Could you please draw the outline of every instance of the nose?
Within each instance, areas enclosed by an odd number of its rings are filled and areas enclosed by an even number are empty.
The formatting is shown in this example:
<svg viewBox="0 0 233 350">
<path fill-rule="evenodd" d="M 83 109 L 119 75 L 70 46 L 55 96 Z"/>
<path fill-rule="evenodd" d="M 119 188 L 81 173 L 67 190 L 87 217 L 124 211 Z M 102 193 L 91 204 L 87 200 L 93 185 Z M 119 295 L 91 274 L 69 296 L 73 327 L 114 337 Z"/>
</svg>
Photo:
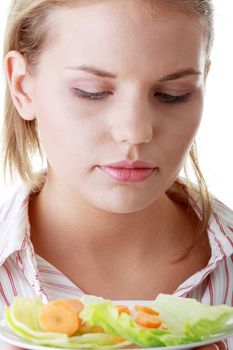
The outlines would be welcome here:
<svg viewBox="0 0 233 350">
<path fill-rule="evenodd" d="M 143 101 L 143 98 L 135 98 L 128 99 L 115 109 L 116 111 L 111 119 L 111 124 L 112 136 L 117 143 L 122 143 L 124 142 L 133 145 L 145 143 L 150 143 L 153 137 L 154 121 L 153 111 L 152 107 L 149 103 L 149 101 Z"/>
</svg>

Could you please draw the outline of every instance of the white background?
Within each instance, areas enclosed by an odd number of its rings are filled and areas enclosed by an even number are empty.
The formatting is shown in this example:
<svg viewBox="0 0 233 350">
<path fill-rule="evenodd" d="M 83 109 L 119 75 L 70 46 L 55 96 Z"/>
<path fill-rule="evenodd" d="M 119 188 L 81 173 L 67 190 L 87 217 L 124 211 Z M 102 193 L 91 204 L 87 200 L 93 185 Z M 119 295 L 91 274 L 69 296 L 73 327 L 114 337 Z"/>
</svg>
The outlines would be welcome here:
<svg viewBox="0 0 233 350">
<path fill-rule="evenodd" d="M 212 66 L 208 77 L 205 106 L 202 124 L 197 138 L 198 144 L 200 163 L 211 192 L 233 209 L 233 105 L 233 42 L 232 38 L 233 28 L 233 0 L 214 0 L 215 10 L 215 28 L 216 34 L 215 41 L 212 53 Z M 3 36 L 6 13 L 9 2 L 5 0 L 0 2 L 0 46 L 2 49 L 3 41 Z M 7 188 L 0 176 L 0 202 L 6 199 L 14 189 Z M 4 92 L 3 77 L 1 73 L 0 86 L 0 123 L 2 119 L 3 96 Z"/>
</svg>

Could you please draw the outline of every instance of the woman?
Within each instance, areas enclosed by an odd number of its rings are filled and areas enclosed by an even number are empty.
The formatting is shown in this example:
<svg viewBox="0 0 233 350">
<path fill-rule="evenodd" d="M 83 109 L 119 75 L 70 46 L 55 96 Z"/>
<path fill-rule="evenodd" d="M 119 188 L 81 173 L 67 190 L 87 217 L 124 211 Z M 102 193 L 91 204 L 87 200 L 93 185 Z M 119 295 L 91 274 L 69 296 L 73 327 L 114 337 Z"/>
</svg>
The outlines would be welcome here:
<svg viewBox="0 0 233 350">
<path fill-rule="evenodd" d="M 217 201 L 211 201 L 196 158 L 195 137 L 201 121 L 204 99 L 205 84 L 210 67 L 210 54 L 213 37 L 213 11 L 211 1 L 206 0 L 174 1 L 119 0 L 101 1 L 22 1 L 13 1 L 6 34 L 5 64 L 8 81 L 3 143 L 6 169 L 17 170 L 25 184 L 2 210 L 2 249 L 0 275 L 2 290 L 1 307 L 11 303 L 14 295 L 39 296 L 45 300 L 71 295 L 71 289 L 63 289 L 72 285 L 72 294 L 88 293 L 112 299 L 153 299 L 161 292 L 195 298 L 206 303 L 230 303 L 232 293 L 229 272 L 232 268 L 231 228 L 233 221 L 233 212 Z M 199 188 L 195 189 L 178 176 L 189 154 L 199 182 Z M 47 160 L 46 170 L 38 173 L 33 172 L 31 155 L 42 148 Z M 46 280 L 45 269 L 50 270 L 52 275 L 59 273 L 62 280 L 59 290 L 57 280 Z M 226 344 L 221 342 L 204 349 L 227 349 Z"/>
</svg>

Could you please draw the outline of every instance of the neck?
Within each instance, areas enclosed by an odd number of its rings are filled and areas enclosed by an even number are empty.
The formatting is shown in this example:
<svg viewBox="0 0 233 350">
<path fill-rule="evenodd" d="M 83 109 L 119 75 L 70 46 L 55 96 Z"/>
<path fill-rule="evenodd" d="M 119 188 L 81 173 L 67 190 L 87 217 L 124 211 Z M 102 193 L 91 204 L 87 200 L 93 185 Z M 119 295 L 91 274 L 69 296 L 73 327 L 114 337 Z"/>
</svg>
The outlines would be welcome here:
<svg viewBox="0 0 233 350">
<path fill-rule="evenodd" d="M 190 237 L 184 236 L 182 228 L 187 224 L 187 213 L 184 213 L 184 209 L 173 201 L 165 194 L 158 199 L 145 209 L 131 213 L 113 213 L 90 205 L 82 200 L 82 198 L 67 191 L 53 191 L 53 187 L 46 182 L 40 193 L 32 198 L 29 205 L 29 213 L 33 244 L 37 247 L 44 246 L 53 247 L 54 242 L 63 249 L 78 251 L 88 252 L 93 259 L 102 257 L 105 259 L 128 255 L 129 251 L 138 260 L 144 259 L 149 253 L 154 254 L 155 248 L 158 255 L 164 256 L 164 251 L 172 250 L 177 252 L 191 241 Z"/>
</svg>

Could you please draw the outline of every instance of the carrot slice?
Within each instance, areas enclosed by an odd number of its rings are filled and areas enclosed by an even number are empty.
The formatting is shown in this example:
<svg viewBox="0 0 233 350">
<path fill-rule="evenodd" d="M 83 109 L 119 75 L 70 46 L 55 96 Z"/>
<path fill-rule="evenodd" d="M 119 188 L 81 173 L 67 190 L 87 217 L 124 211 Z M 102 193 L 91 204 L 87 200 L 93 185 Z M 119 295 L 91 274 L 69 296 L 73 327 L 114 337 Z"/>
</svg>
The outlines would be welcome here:
<svg viewBox="0 0 233 350">
<path fill-rule="evenodd" d="M 70 299 L 60 299 L 52 301 L 47 304 L 43 305 L 40 311 L 39 320 L 41 324 L 45 330 L 51 332 L 64 333 L 70 336 L 80 329 L 82 324 L 82 320 L 79 316 L 79 313 L 83 307 L 81 302 L 76 300 Z"/>
<path fill-rule="evenodd" d="M 121 343 L 125 341 L 125 339 L 123 338 L 118 337 L 114 336 L 115 339 L 117 343 Z"/>
<path fill-rule="evenodd" d="M 141 326 L 148 328 L 158 328 L 161 326 L 162 322 L 162 320 L 156 316 L 150 315 L 146 313 L 140 311 L 137 316 L 135 320 L 136 323 Z"/>
<path fill-rule="evenodd" d="M 88 326 L 85 324 L 83 324 L 81 328 L 79 330 L 79 334 L 94 333 L 105 333 L 102 327 L 96 326 Z"/>
<path fill-rule="evenodd" d="M 160 314 L 160 313 L 154 310 L 153 309 L 146 306 L 143 306 L 135 305 L 135 310 L 137 311 L 141 311 L 148 314 L 153 315 L 159 316 Z"/>
<path fill-rule="evenodd" d="M 117 305 L 119 315 L 122 313 L 126 313 L 130 315 L 130 312 L 128 307 L 124 305 Z"/>
</svg>

